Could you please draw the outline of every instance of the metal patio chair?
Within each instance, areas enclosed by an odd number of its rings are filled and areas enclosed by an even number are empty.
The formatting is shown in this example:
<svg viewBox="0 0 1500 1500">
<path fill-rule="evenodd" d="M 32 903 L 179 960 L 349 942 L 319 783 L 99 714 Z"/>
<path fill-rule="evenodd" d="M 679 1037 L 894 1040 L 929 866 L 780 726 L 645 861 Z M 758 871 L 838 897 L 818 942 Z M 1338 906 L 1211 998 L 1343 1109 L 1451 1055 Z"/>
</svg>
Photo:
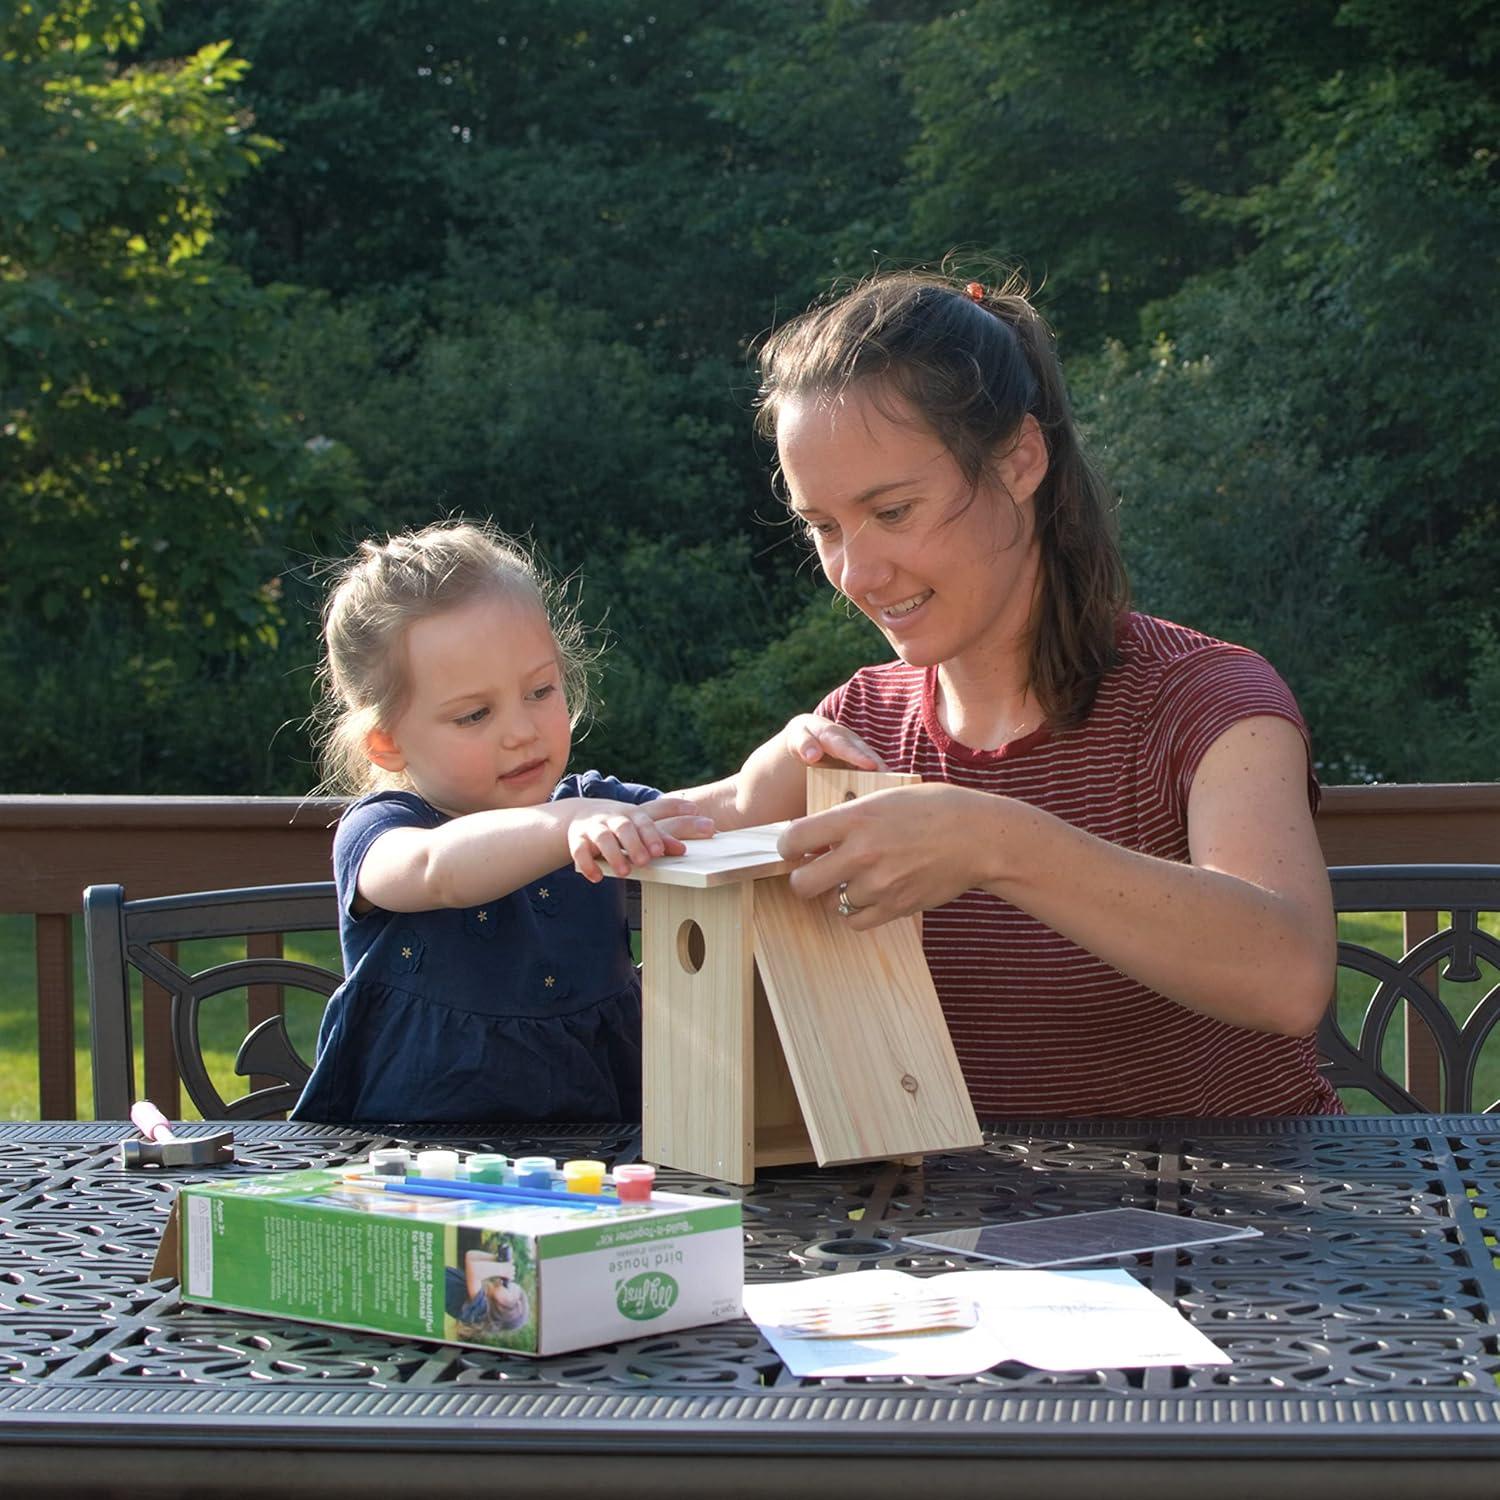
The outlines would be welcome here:
<svg viewBox="0 0 1500 1500">
<path fill-rule="evenodd" d="M 202 939 L 338 929 L 337 899 L 332 881 L 200 892 L 127 901 L 120 885 L 92 885 L 85 890 L 83 902 L 92 1038 L 95 1117 L 124 1120 L 135 1098 L 130 1000 L 130 971 L 134 969 L 167 992 L 171 1001 L 170 1029 L 178 1074 L 204 1119 L 252 1119 L 277 1116 L 294 1105 L 311 1070 L 289 1039 L 282 1014 L 273 1015 L 251 1029 L 238 1048 L 235 1072 L 280 1080 L 230 1101 L 223 1100 L 204 1065 L 199 1034 L 199 1011 L 205 999 L 248 986 L 282 986 L 329 997 L 341 981 L 340 974 L 313 964 L 276 957 L 246 957 L 191 973 L 160 947 Z"/>
<path fill-rule="evenodd" d="M 1480 913 L 1500 913 L 1500 865 L 1415 865 L 1335 866 L 1329 871 L 1337 913 L 1393 912 L 1427 914 L 1427 920 L 1408 926 L 1404 954 L 1395 960 L 1351 941 L 1339 941 L 1339 968 L 1353 970 L 1377 982 L 1356 1038 L 1340 1028 L 1336 1004 L 1331 1004 L 1318 1033 L 1323 1072 L 1336 1087 L 1363 1089 L 1394 1113 L 1455 1113 L 1496 1112 L 1500 1100 L 1475 1101 L 1476 1074 L 1484 1044 L 1500 1016 L 1500 982 L 1491 984 L 1460 1022 L 1438 996 L 1438 979 L 1479 986 L 1483 981 L 1480 959 L 1500 978 L 1500 939 L 1479 928 Z M 1398 1080 L 1383 1066 L 1382 1055 L 1398 1015 L 1405 1021 L 1406 1080 Z M 1447 926 L 1437 925 L 1437 913 L 1450 914 Z"/>
</svg>

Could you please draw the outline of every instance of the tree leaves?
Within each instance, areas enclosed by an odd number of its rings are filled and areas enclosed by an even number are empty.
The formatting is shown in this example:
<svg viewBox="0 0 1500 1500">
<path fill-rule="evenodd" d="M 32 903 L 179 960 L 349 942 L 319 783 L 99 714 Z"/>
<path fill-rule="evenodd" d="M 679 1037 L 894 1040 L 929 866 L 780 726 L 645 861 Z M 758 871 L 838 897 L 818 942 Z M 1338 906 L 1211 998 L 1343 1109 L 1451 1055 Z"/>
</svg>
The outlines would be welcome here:
<svg viewBox="0 0 1500 1500">
<path fill-rule="evenodd" d="M 281 624 L 281 607 L 263 588 L 281 569 L 294 530 L 284 526 L 284 497 L 296 494 L 309 473 L 296 424 L 244 356 L 269 338 L 280 303 L 217 253 L 213 234 L 224 196 L 269 143 L 249 133 L 228 90 L 244 73 L 224 42 L 208 45 L 175 62 L 121 67 L 119 52 L 157 7 L 82 3 L 21 5 L 0 27 L 8 87 L 0 91 L 0 199 L 18 207 L 0 223 L 0 524 L 8 560 L 0 575 L 0 612 L 12 637 L 37 617 L 48 622 L 56 648 L 70 655 L 94 618 L 109 617 L 115 629 L 166 638 L 178 631 L 225 654 L 262 650 Z"/>
<path fill-rule="evenodd" d="M 584 752 L 646 779 L 714 773 L 878 644 L 837 614 L 789 544 L 750 427 L 753 340 L 830 286 L 888 262 L 1019 259 L 1056 322 L 1080 410 L 1124 495 L 1124 541 L 1148 606 L 1264 649 L 1299 691 L 1332 776 L 1491 775 L 1500 512 L 1490 459 L 1500 435 L 1495 65 L 1500 25 L 1482 0 L 1416 10 L 1399 0 L 971 0 L 839 0 L 663 0 L 633 14 L 606 0 L 476 1 L 18 0 L 0 22 L 0 613 L 0 704 L 34 703 L 69 733 L 43 736 L 17 786 L 296 791 L 313 780 L 298 729 L 316 645 L 316 561 L 371 533 L 457 511 L 493 515 L 574 578 L 587 616 L 612 633 L 603 712 Z M 203 718 L 212 702 L 261 747 L 250 755 L 205 732 L 199 755 L 122 700 L 119 675 L 138 677 L 155 713 Z M 81 745 L 130 724 L 117 764 Z M 1404 729 L 1419 713 L 1446 726 L 1438 737 Z"/>
</svg>

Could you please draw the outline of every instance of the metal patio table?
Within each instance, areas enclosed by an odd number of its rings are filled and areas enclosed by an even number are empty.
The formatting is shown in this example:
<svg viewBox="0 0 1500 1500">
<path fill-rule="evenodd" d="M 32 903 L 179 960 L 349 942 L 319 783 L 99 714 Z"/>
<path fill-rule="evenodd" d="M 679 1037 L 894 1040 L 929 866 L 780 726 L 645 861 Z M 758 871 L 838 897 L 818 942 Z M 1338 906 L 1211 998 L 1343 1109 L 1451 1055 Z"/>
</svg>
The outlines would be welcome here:
<svg viewBox="0 0 1500 1500">
<path fill-rule="evenodd" d="M 1500 1494 L 1500 1250 L 1490 1227 L 1500 1215 L 1500 1116 L 990 1124 L 983 1149 L 901 1165 L 773 1169 L 744 1191 L 747 1278 L 831 1276 L 871 1265 L 927 1273 L 980 1263 L 902 1245 L 902 1234 L 1126 1204 L 1256 1225 L 1264 1237 L 1139 1258 L 1133 1272 L 1233 1357 L 1230 1366 L 1053 1374 L 1010 1363 L 965 1379 L 796 1381 L 747 1320 L 539 1360 L 191 1307 L 148 1269 L 176 1181 L 346 1162 L 396 1140 L 631 1160 L 639 1140 L 628 1127 L 336 1127 L 240 1122 L 236 1166 L 184 1176 L 121 1171 L 115 1144 L 130 1128 L 105 1122 L 0 1124 L 0 1491 L 164 1494 L 691 1495 L 1028 1496 L 1337 1495 Z M 740 1197 L 742 1189 L 666 1171 L 663 1186 Z"/>
</svg>

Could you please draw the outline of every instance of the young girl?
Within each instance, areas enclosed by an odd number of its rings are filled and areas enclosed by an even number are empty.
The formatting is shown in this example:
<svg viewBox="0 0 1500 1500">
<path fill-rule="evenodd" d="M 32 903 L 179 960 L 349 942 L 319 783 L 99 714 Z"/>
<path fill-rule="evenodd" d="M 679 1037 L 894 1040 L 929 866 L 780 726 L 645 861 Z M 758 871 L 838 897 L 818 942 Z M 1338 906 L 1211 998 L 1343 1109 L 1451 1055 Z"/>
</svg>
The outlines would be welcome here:
<svg viewBox="0 0 1500 1500">
<path fill-rule="evenodd" d="M 761 351 L 761 428 L 777 445 L 781 481 L 829 581 L 883 631 L 898 660 L 861 670 L 808 717 L 754 753 L 736 778 L 686 793 L 724 827 L 798 817 L 781 841 L 793 889 L 861 929 L 922 910 L 924 947 L 977 1111 L 987 1117 L 1338 1112 L 1338 1099 L 1319 1073 L 1313 1033 L 1331 994 L 1336 947 L 1327 876 L 1311 818 L 1316 799 L 1305 726 L 1290 691 L 1267 663 L 1249 651 L 1129 610 L 1107 490 L 1082 451 L 1048 329 L 1022 290 L 904 272 L 876 277 L 780 328 Z M 925 784 L 877 793 L 809 818 L 787 744 L 804 756 L 919 773 Z"/>
<path fill-rule="evenodd" d="M 599 879 L 601 862 L 620 875 L 713 829 L 690 803 L 592 772 L 564 776 L 573 730 L 585 699 L 577 626 L 550 602 L 539 572 L 514 544 L 486 527 L 450 522 L 363 546 L 343 567 L 324 611 L 326 752 L 331 783 L 364 793 L 339 822 L 333 846 L 345 979 L 323 1017 L 314 1069 L 294 1116 L 318 1121 L 620 1121 L 640 1117 L 640 994 L 630 950 L 622 881 Z"/>
</svg>

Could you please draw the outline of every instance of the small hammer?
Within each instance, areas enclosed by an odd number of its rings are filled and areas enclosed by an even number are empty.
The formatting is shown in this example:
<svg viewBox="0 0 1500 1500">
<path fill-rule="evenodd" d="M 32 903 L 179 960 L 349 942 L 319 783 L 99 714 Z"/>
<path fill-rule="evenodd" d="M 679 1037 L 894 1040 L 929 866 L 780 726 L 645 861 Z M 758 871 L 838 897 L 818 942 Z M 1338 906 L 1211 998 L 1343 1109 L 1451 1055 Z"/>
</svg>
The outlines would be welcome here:
<svg viewBox="0 0 1500 1500">
<path fill-rule="evenodd" d="M 168 1121 L 152 1103 L 142 1100 L 131 1108 L 131 1120 L 147 1139 L 143 1140 L 126 1140 L 121 1142 L 121 1165 L 125 1168 L 196 1166 L 223 1164 L 234 1161 L 233 1132 L 224 1131 L 208 1136 L 185 1138 L 174 1135 Z"/>
</svg>

